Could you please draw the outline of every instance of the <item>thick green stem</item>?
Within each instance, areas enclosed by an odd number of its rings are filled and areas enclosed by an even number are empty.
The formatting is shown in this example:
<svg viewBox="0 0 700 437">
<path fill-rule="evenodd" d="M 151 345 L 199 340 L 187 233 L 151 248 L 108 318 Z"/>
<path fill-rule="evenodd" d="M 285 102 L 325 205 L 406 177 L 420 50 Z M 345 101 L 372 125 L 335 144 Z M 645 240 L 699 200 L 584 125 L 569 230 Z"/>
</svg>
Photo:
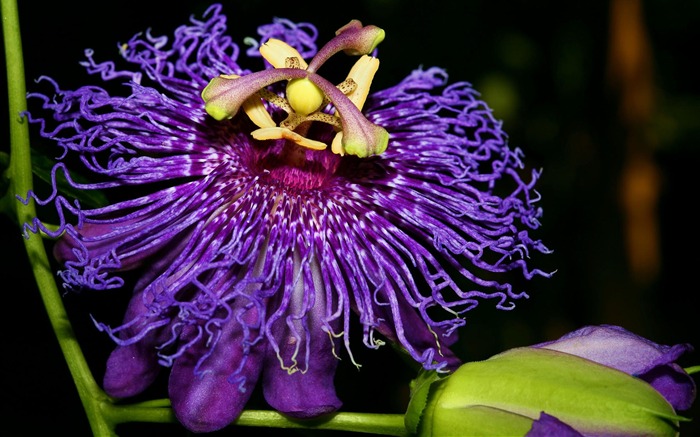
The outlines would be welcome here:
<svg viewBox="0 0 700 437">
<path fill-rule="evenodd" d="M 121 423 L 144 422 L 142 423 L 178 423 L 171 406 L 170 408 L 170 402 L 166 399 L 162 399 L 157 401 L 150 401 L 138 404 L 124 404 L 126 405 L 103 404 L 102 412 L 110 424 L 114 426 Z"/>
<path fill-rule="evenodd" d="M 404 423 L 404 416 L 400 414 L 378 414 L 347 412 L 335 413 L 319 419 L 303 420 L 295 420 L 275 411 L 265 410 L 244 410 L 237 420 L 233 423 L 233 427 L 257 427 L 291 429 L 318 429 L 353 432 L 402 437 L 406 437 L 410 435 L 406 430 Z M 133 422 L 164 423 L 172 423 L 177 422 L 168 399 L 158 399 L 130 405 L 103 405 L 103 412 L 109 418 L 109 422 L 115 424 Z"/>
<path fill-rule="evenodd" d="M 245 410 L 234 424 L 241 426 L 263 427 L 319 429 L 356 432 L 403 437 L 408 436 L 404 423 L 404 416 L 400 414 L 379 414 L 343 412 L 333 414 L 326 418 L 314 420 L 298 421 L 293 420 L 275 411 Z"/>
<path fill-rule="evenodd" d="M 112 428 L 100 412 L 101 405 L 109 399 L 96 384 L 77 341 L 63 305 L 41 237 L 37 234 L 31 234 L 25 241 L 25 246 L 35 279 L 51 323 L 87 414 L 94 435 L 100 436 L 113 434 Z M 10 146 L 10 160 L 7 176 L 11 182 L 7 195 L 20 194 L 25 195 L 33 188 L 30 147 L 27 120 L 19 115 L 27 109 L 24 66 L 17 4 L 15 0 L 1 0 L 8 86 Z M 14 201 L 17 220 L 19 224 L 30 222 L 36 215 L 35 205 L 31 200 L 26 206 Z"/>
</svg>

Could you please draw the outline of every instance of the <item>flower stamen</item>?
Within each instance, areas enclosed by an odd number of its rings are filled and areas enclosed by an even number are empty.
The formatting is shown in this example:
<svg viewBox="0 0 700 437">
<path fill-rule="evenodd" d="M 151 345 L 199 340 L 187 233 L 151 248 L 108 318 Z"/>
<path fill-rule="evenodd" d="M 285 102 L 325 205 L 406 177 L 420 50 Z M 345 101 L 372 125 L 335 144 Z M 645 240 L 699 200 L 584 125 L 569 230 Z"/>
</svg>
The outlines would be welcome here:
<svg viewBox="0 0 700 437">
<path fill-rule="evenodd" d="M 307 70 L 308 65 L 298 51 L 288 44 L 278 39 L 270 38 L 267 42 L 261 45 L 259 51 L 263 58 L 269 62 L 274 68 L 280 68 L 287 67 L 287 60 L 291 58 L 296 58 L 299 64 L 296 68 Z"/>
<path fill-rule="evenodd" d="M 321 122 L 331 126 L 337 131 L 331 146 L 332 152 L 341 155 L 348 154 L 365 157 L 382 153 L 388 145 L 388 134 L 385 129 L 370 122 L 360 112 L 368 95 L 370 86 L 379 64 L 378 59 L 367 55 L 384 39 L 384 31 L 374 26 L 362 26 L 359 21 L 353 20 L 336 32 L 336 36 L 319 51 L 310 64 L 306 63 L 297 50 L 280 40 L 270 39 L 260 47 L 260 54 L 274 69 L 249 74 L 244 76 L 222 75 L 211 80 L 202 93 L 206 112 L 218 120 L 229 119 L 236 115 L 241 107 L 258 129 L 252 132 L 253 139 L 262 140 L 288 140 L 302 147 L 314 150 L 324 150 L 328 144 L 305 137 L 310 122 Z M 352 68 L 347 78 L 336 87 L 315 72 L 328 58 L 339 51 L 362 56 Z M 263 100 L 289 114 L 280 124 L 276 124 Z M 284 80 L 288 81 L 284 98 L 265 87 Z M 335 108 L 327 108 L 330 103 Z"/>
</svg>

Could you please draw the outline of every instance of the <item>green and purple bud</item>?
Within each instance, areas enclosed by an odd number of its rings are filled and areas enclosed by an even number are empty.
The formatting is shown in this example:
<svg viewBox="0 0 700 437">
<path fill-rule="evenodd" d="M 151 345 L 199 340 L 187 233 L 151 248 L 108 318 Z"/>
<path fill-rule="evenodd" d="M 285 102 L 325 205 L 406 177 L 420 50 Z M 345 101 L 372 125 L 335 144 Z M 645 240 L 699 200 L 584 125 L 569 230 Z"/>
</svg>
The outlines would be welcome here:
<svg viewBox="0 0 700 437">
<path fill-rule="evenodd" d="M 647 382 L 615 367 L 584 358 L 587 351 L 599 349 L 598 335 L 583 337 L 575 332 L 564 338 L 576 337 L 579 350 L 574 354 L 537 346 L 512 349 L 483 361 L 464 364 L 449 376 L 442 378 L 433 373 L 414 382 L 412 400 L 406 416 L 407 429 L 421 436 L 496 435 L 526 436 L 530 437 L 548 435 L 578 435 L 637 436 L 641 435 L 670 436 L 677 435 L 679 422 L 688 420 L 676 414 L 674 407 L 664 395 Z M 609 350 L 607 355 L 634 356 L 641 346 L 631 349 Z M 626 338 L 633 335 L 621 329 L 607 333 Z M 557 346 L 555 341 L 547 346 Z M 614 341 L 608 334 L 607 341 Z"/>
</svg>

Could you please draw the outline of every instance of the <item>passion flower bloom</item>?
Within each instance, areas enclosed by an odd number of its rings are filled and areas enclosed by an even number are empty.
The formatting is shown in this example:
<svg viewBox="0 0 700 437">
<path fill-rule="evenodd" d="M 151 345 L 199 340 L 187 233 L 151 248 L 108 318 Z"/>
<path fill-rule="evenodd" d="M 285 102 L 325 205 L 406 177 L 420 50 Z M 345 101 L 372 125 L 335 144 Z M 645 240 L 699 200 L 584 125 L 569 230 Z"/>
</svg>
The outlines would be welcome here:
<svg viewBox="0 0 700 437">
<path fill-rule="evenodd" d="M 688 343 L 669 346 L 657 344 L 617 326 L 603 325 L 584 327 L 557 340 L 532 346 L 512 349 L 483 361 L 464 364 L 446 378 L 432 376 L 417 383 L 406 418 L 407 428 L 421 436 L 470 435 L 500 435 L 534 437 L 545 436 L 676 436 L 680 422 L 689 420 L 677 415 L 676 411 L 690 408 L 696 397 L 695 381 L 674 361 L 694 349 Z"/>
<path fill-rule="evenodd" d="M 38 219 L 25 229 L 59 237 L 54 254 L 64 267 L 59 273 L 67 289 L 131 289 L 134 293 L 120 327 L 97 323 L 118 344 L 107 363 L 104 388 L 113 397 L 130 397 L 145 390 L 163 367 L 170 367 L 169 396 L 178 419 L 192 431 L 212 431 L 233 422 L 243 408 L 259 379 L 270 406 L 296 418 L 309 418 L 340 408 L 332 382 L 339 357 L 353 361 L 350 343 L 351 320 L 361 326 L 363 345 L 375 349 L 387 341 L 395 342 L 426 369 L 454 370 L 460 361 L 449 349 L 467 312 L 486 299 L 507 310 L 526 293 L 513 288 L 506 273 L 549 276 L 526 264 L 530 252 L 549 252 L 540 241 L 531 237 L 541 215 L 534 187 L 540 172 L 524 170 L 521 150 L 509 147 L 500 123 L 467 82 L 448 84 L 446 72 L 438 68 L 418 69 L 394 87 L 371 93 L 371 82 L 379 67 L 376 46 L 385 37 L 382 29 L 351 21 L 318 50 L 315 27 L 280 19 L 259 29 L 261 40 L 239 61 L 240 49 L 226 34 L 225 18 L 217 4 L 175 31 L 173 41 L 145 32 L 119 47 L 126 66 L 97 61 L 89 50 L 83 66 L 106 82 L 123 81 L 114 94 L 94 85 L 64 91 L 50 78 L 40 78 L 54 87 L 52 95 L 32 94 L 52 116 L 28 116 L 62 151 L 53 176 L 63 175 L 78 190 L 105 190 L 117 199 L 105 206 L 85 210 L 56 191 L 39 203 L 54 205 L 60 219 L 57 230 L 45 228 Z M 333 85 L 318 70 L 335 56 L 357 56 L 357 62 L 343 82 Z M 94 176 L 89 183 L 79 183 L 69 176 L 68 164 Z M 125 271 L 134 271 L 138 280 L 127 282 Z"/>
</svg>

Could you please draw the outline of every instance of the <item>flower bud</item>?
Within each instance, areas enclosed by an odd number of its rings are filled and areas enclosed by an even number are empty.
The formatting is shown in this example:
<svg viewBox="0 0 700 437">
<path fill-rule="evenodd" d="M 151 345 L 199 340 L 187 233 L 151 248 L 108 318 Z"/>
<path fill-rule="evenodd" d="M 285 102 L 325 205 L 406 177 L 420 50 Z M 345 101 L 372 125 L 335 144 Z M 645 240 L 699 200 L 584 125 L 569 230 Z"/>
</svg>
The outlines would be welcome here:
<svg viewBox="0 0 700 437">
<path fill-rule="evenodd" d="M 483 361 L 464 364 L 448 377 L 430 376 L 416 383 L 406 419 L 407 428 L 421 436 L 503 435 L 520 436 L 542 434 L 541 430 L 531 432 L 534 423 L 540 426 L 545 422 L 571 427 L 573 434 L 618 436 L 635 435 L 673 436 L 677 434 L 678 422 L 686 419 L 677 415 L 667 400 L 649 384 L 626 373 L 571 354 L 547 349 L 526 347 L 512 349 Z"/>
</svg>

